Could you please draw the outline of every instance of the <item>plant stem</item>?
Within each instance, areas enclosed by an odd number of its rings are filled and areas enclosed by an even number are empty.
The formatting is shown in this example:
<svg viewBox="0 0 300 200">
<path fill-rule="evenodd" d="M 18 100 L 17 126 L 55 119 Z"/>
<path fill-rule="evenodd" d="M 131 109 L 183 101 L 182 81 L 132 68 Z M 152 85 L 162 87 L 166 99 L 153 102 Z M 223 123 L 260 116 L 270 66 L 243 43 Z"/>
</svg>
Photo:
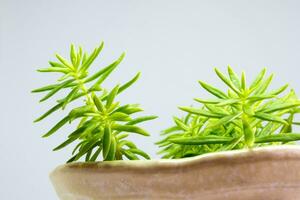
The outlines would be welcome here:
<svg viewBox="0 0 300 200">
<path fill-rule="evenodd" d="M 251 148 L 253 145 L 255 140 L 255 136 L 253 131 L 250 125 L 248 117 L 246 114 L 243 114 L 242 117 L 243 130 L 245 142 L 248 148 Z"/>
<path fill-rule="evenodd" d="M 89 94 L 88 90 L 85 85 L 81 78 L 80 79 L 80 75 L 79 75 L 77 70 L 74 70 L 74 74 L 73 77 L 78 83 L 79 87 L 84 94 L 85 94 L 86 98 L 86 104 L 89 105 L 93 104 L 93 103 L 92 99 L 91 94 Z M 95 104 L 94 106 L 94 110 L 96 108 Z"/>
</svg>

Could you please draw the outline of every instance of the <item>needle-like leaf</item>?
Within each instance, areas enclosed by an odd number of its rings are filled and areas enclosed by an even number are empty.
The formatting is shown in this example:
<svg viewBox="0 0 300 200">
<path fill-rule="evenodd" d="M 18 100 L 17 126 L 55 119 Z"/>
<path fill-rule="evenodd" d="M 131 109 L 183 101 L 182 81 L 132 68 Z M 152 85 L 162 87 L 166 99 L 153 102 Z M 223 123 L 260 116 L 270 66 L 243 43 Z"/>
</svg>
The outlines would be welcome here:
<svg viewBox="0 0 300 200">
<path fill-rule="evenodd" d="M 44 133 L 43 137 L 47 137 L 53 134 L 54 133 L 63 126 L 71 119 L 69 118 L 71 117 L 67 116 L 65 117 L 61 120 L 52 128 L 45 134 Z"/>
<path fill-rule="evenodd" d="M 104 129 L 104 133 L 102 141 L 103 151 L 103 156 L 104 160 L 107 158 L 110 148 L 112 140 L 111 137 L 112 139 L 112 135 L 110 126 L 106 125 Z"/>
<path fill-rule="evenodd" d="M 259 118 L 260 119 L 268 121 L 281 123 L 286 124 L 288 123 L 280 117 L 266 113 L 258 112 L 256 112 L 254 116 L 255 117 Z"/>
<path fill-rule="evenodd" d="M 126 157 L 130 160 L 138 160 L 139 159 L 135 154 L 128 150 L 124 150 L 122 151 Z"/>
<path fill-rule="evenodd" d="M 115 124 L 111 127 L 113 127 L 113 129 L 121 132 L 128 132 L 137 133 L 145 136 L 149 136 L 149 133 L 148 133 L 144 130 L 136 126 L 130 125 L 125 125 Z"/>
<path fill-rule="evenodd" d="M 147 154 L 143 151 L 139 149 L 134 148 L 130 148 L 132 149 L 127 150 L 133 153 L 141 156 L 145 158 L 146 159 L 150 159 L 149 155 Z"/>
<path fill-rule="evenodd" d="M 180 107 L 178 108 L 186 112 L 199 115 L 206 117 L 215 118 L 220 118 L 224 117 L 224 115 L 212 113 L 213 112 L 206 111 L 202 109 L 199 109 L 191 107 Z"/>
<path fill-rule="evenodd" d="M 258 75 L 255 80 L 254 80 L 250 86 L 250 90 L 251 92 L 254 91 L 258 86 L 259 88 L 259 86 L 262 81 L 264 77 L 266 72 L 266 68 L 264 68 Z"/>
<path fill-rule="evenodd" d="M 240 113 L 234 113 L 236 114 L 226 116 L 218 120 L 214 123 L 208 125 L 209 128 L 218 127 L 222 125 L 225 125 L 231 122 L 237 118 L 242 115 L 242 112 L 238 112 Z"/>
<path fill-rule="evenodd" d="M 108 95 L 106 101 L 106 108 L 109 109 L 113 102 L 115 98 L 118 93 L 119 87 L 119 85 L 117 85 L 117 86 L 112 89 L 112 90 Z"/>
<path fill-rule="evenodd" d="M 206 90 L 210 93 L 217 97 L 222 98 L 220 99 L 224 99 L 228 98 L 226 94 L 216 88 L 205 83 L 206 82 L 199 81 L 199 84 Z"/>
<path fill-rule="evenodd" d="M 146 121 L 153 120 L 157 118 L 157 116 L 142 116 L 144 117 L 139 117 L 131 120 L 131 121 L 125 124 L 129 125 L 133 125 L 141 123 Z"/>
<path fill-rule="evenodd" d="M 215 67 L 215 71 L 219 78 L 228 86 L 236 93 L 239 95 L 241 94 L 240 92 L 229 79 L 226 78 L 224 74 L 223 74 L 216 68 Z"/>
<path fill-rule="evenodd" d="M 66 86 L 74 81 L 74 79 L 70 79 L 72 80 L 68 80 L 62 83 L 57 87 L 52 90 L 45 96 L 39 101 L 42 102 L 46 100 L 55 94 L 60 90 Z"/>
<path fill-rule="evenodd" d="M 111 143 L 109 151 L 106 157 L 105 156 L 105 160 L 115 160 L 116 148 L 117 146 L 116 141 L 114 137 L 111 138 Z"/>
<path fill-rule="evenodd" d="M 209 135 L 211 136 L 204 136 L 186 137 L 178 138 L 174 139 L 170 139 L 170 141 L 177 144 L 192 145 L 199 145 L 210 144 L 214 144 L 227 143 L 232 141 L 233 140 L 231 137 L 227 137 L 217 136 Z"/>
<path fill-rule="evenodd" d="M 237 88 L 241 88 L 241 83 L 237 75 L 229 65 L 228 68 L 228 73 L 231 81 L 235 86 Z"/>
<path fill-rule="evenodd" d="M 74 87 L 70 93 L 68 94 L 63 103 L 62 108 L 63 110 L 66 106 L 73 98 L 79 90 L 81 88 L 77 87 Z"/>
<path fill-rule="evenodd" d="M 256 138 L 255 143 L 261 143 L 278 142 L 285 142 L 283 143 L 294 141 L 300 140 L 300 134 L 298 133 L 282 133 L 280 134 L 267 136 L 261 137 Z"/>
<path fill-rule="evenodd" d="M 82 66 L 81 66 L 80 70 L 82 71 L 86 71 L 97 57 L 103 48 L 104 44 L 103 42 L 102 42 L 99 47 L 95 48 L 91 55 L 87 58 L 86 59 Z"/>
<path fill-rule="evenodd" d="M 300 102 L 286 102 L 288 103 L 283 103 L 273 104 L 260 110 L 258 110 L 258 112 L 262 112 L 269 113 L 278 111 L 288 109 L 295 107 L 298 107 L 300 104 Z"/>
<path fill-rule="evenodd" d="M 89 77 L 84 80 L 84 83 L 87 83 L 92 81 L 98 78 L 98 77 L 103 76 L 102 78 L 97 81 L 98 82 L 94 84 L 101 84 L 109 75 L 121 62 L 123 59 L 125 55 L 126 54 L 122 54 L 116 61 L 104 68 L 100 70 L 93 75 Z"/>
</svg>

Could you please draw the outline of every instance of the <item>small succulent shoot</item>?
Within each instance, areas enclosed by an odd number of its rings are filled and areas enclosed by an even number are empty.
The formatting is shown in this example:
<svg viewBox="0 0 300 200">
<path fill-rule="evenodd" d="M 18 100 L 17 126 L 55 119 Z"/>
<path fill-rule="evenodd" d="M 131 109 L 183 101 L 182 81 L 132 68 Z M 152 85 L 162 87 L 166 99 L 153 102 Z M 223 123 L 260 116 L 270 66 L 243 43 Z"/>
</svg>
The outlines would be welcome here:
<svg viewBox="0 0 300 200">
<path fill-rule="evenodd" d="M 215 97 L 211 99 L 194 99 L 201 105 L 198 107 L 180 107 L 178 108 L 187 113 L 184 118 L 173 117 L 175 125 L 163 131 L 162 134 L 165 138 L 156 144 L 163 149 L 158 153 L 163 154 L 163 158 L 179 158 L 198 155 L 206 153 L 237 149 L 250 148 L 268 145 L 277 145 L 291 143 L 300 139 L 300 134 L 293 132 L 293 125 L 299 125 L 299 123 L 294 121 L 295 115 L 300 112 L 300 102 L 293 90 L 282 96 L 279 96 L 288 88 L 287 84 L 275 90 L 268 91 L 268 88 L 273 78 L 273 74 L 265 78 L 266 73 L 266 69 L 263 69 L 249 87 L 246 83 L 246 77 L 244 71 L 241 75 L 240 79 L 230 66 L 228 66 L 228 77 L 215 68 L 216 75 L 228 86 L 228 91 L 225 92 L 202 81 L 198 83 L 208 92 Z"/>
<path fill-rule="evenodd" d="M 72 153 L 72 157 L 66 162 L 74 162 L 85 156 L 85 162 L 96 161 L 101 153 L 103 160 L 121 160 L 125 158 L 132 160 L 136 160 L 142 157 L 149 159 L 148 155 L 137 147 L 134 143 L 126 139 L 131 132 L 145 136 L 149 135 L 146 131 L 139 127 L 138 124 L 146 121 L 155 119 L 157 116 L 145 116 L 133 118 L 132 115 L 143 110 L 136 104 L 131 104 L 121 105 L 116 99 L 118 95 L 132 85 L 139 78 L 140 73 L 136 74 L 131 80 L 122 85 L 116 85 L 112 90 L 103 89 L 102 84 L 116 68 L 124 58 L 124 54 L 111 64 L 103 68 L 89 76 L 89 68 L 97 57 L 103 48 L 103 43 L 102 43 L 89 54 L 80 47 L 76 50 L 75 46 L 71 44 L 70 57 L 70 61 L 57 54 L 56 55 L 58 62 L 49 61 L 50 67 L 38 70 L 40 72 L 54 72 L 63 75 L 58 79 L 58 83 L 49 85 L 33 90 L 34 93 L 47 93 L 39 102 L 45 101 L 60 91 L 64 90 L 67 94 L 64 98 L 56 100 L 58 103 L 34 121 L 37 122 L 42 120 L 57 110 L 64 109 L 72 102 L 76 100 L 84 100 L 82 106 L 73 108 L 70 112 L 46 133 L 42 137 L 48 137 L 54 134 L 62 127 L 68 123 L 78 122 L 77 128 L 73 132 L 68 135 L 67 140 L 54 148 L 54 151 L 59 150 L 76 141 L 77 144 Z"/>
</svg>

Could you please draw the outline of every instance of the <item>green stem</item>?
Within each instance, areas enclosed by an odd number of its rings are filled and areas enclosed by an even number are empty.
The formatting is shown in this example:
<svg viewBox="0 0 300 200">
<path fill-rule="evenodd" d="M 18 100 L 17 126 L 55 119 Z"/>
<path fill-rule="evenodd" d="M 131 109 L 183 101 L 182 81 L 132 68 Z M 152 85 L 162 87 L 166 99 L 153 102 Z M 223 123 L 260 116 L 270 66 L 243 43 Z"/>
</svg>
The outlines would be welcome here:
<svg viewBox="0 0 300 200">
<path fill-rule="evenodd" d="M 74 70 L 74 76 L 73 74 L 74 79 L 78 82 L 79 87 L 84 94 L 85 94 L 86 98 L 86 104 L 88 105 L 92 105 L 90 104 L 94 105 L 94 106 L 96 110 L 96 107 L 93 102 L 92 99 L 91 94 L 89 94 L 88 90 L 85 85 L 83 81 L 80 77 L 80 75 L 79 75 L 77 70 Z"/>
<path fill-rule="evenodd" d="M 243 130 L 245 142 L 248 148 L 252 148 L 253 145 L 255 140 L 255 136 L 253 131 L 250 125 L 248 117 L 246 114 L 243 114 L 242 117 Z"/>
</svg>

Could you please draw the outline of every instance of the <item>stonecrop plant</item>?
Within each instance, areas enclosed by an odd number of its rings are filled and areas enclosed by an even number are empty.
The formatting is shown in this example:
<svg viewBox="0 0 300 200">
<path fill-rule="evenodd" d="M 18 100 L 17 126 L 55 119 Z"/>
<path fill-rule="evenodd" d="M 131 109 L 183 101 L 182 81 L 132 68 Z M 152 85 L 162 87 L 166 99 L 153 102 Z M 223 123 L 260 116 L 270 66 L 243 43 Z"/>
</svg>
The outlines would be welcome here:
<svg viewBox="0 0 300 200">
<path fill-rule="evenodd" d="M 48 137 L 57 132 L 60 128 L 69 123 L 78 123 L 77 128 L 69 134 L 66 140 L 55 148 L 54 151 L 59 150 L 74 142 L 77 143 L 72 153 L 72 157 L 66 162 L 72 162 L 84 157 L 86 161 L 96 161 L 102 152 L 102 160 L 121 160 L 125 158 L 132 160 L 136 160 L 142 157 L 149 159 L 149 156 L 132 142 L 126 139 L 130 133 L 136 133 L 145 136 L 149 135 L 146 131 L 139 127 L 138 124 L 146 121 L 155 119 L 157 116 L 151 116 L 133 117 L 134 114 L 143 110 L 136 104 L 131 104 L 121 105 L 116 99 L 118 95 L 132 85 L 139 77 L 140 72 L 129 81 L 122 85 L 116 85 L 113 89 L 109 90 L 102 87 L 102 84 L 120 63 L 124 57 L 124 53 L 113 63 L 91 75 L 89 73 L 89 69 L 103 48 L 103 42 L 89 54 L 80 47 L 77 50 L 74 45 L 71 45 L 70 56 L 70 61 L 57 54 L 56 55 L 58 62 L 49 61 L 50 67 L 38 70 L 40 72 L 58 73 L 62 75 L 57 81 L 57 83 L 49 85 L 33 90 L 34 93 L 47 93 L 39 102 L 44 102 L 62 90 L 66 95 L 64 98 L 58 99 L 56 104 L 44 114 L 34 121 L 37 122 L 42 120 L 57 110 L 64 110 L 72 101 L 81 100 L 82 106 L 73 108 L 70 112 L 47 132 L 43 137 Z"/>
<path fill-rule="evenodd" d="M 163 158 L 181 158 L 216 152 L 239 149 L 251 149 L 257 147 L 271 145 L 293 144 L 300 139 L 300 134 L 293 131 L 294 125 L 300 125 L 300 122 L 296 122 L 296 116 L 300 111 L 300 101 L 292 88 L 287 92 L 288 84 L 271 91 L 269 87 L 273 78 L 273 74 L 265 78 L 267 69 L 263 69 L 249 85 L 246 82 L 246 77 L 244 71 L 240 78 L 229 65 L 227 76 L 217 69 L 215 69 L 216 74 L 228 88 L 225 92 L 202 81 L 198 81 L 202 87 L 214 97 L 210 99 L 194 98 L 201 105 L 193 107 L 179 107 L 185 114 L 184 118 L 173 117 L 174 125 L 160 133 L 164 138 L 156 144 L 161 148 L 158 154 L 163 154 Z M 64 110 L 68 106 L 70 111 L 46 133 L 42 137 L 48 137 L 61 130 L 66 124 L 76 123 L 77 127 L 68 135 L 66 140 L 52 150 L 57 151 L 72 143 L 74 147 L 71 158 L 66 162 L 74 162 L 83 158 L 87 162 L 93 162 L 102 159 L 106 161 L 127 159 L 136 160 L 141 158 L 150 159 L 148 155 L 127 138 L 131 132 L 148 137 L 148 132 L 141 128 L 139 124 L 156 118 L 156 116 L 140 116 L 134 117 L 135 114 L 142 111 L 138 104 L 121 104 L 117 99 L 118 95 L 136 82 L 141 73 L 138 73 L 126 83 L 107 89 L 103 87 L 103 83 L 116 68 L 124 58 L 124 53 L 113 63 L 97 71 L 91 75 L 89 69 L 103 48 L 103 42 L 89 54 L 79 46 L 76 50 L 75 45 L 71 45 L 69 61 L 56 53 L 57 62 L 50 61 L 48 68 L 37 70 L 44 73 L 57 73 L 61 75 L 56 83 L 33 90 L 34 93 L 45 93 L 40 102 L 45 101 L 61 92 L 66 95 L 62 98 L 58 99 L 55 105 L 34 121 L 39 122 L 58 110 Z M 76 101 L 81 102 L 81 106 L 70 105 Z"/>
<path fill-rule="evenodd" d="M 204 82 L 199 81 L 201 86 L 215 98 L 209 99 L 204 99 L 198 98 L 194 99 L 201 105 L 196 107 L 179 107 L 182 111 L 186 112 L 186 116 L 182 118 L 174 117 L 174 125 L 161 133 L 165 138 L 156 144 L 163 149 L 158 153 L 163 154 L 163 158 L 177 158 L 188 157 L 207 153 L 238 149 L 251 148 L 268 145 L 273 145 L 288 144 L 300 139 L 300 134 L 293 132 L 293 125 L 299 125 L 299 123 L 294 121 L 295 117 L 300 111 L 300 102 L 293 89 L 286 94 L 280 95 L 289 87 L 286 84 L 278 89 L 269 91 L 268 88 L 273 78 L 273 74 L 265 78 L 266 73 L 266 69 L 263 69 L 249 86 L 246 83 L 246 77 L 244 71 L 239 78 L 229 65 L 228 70 L 228 77 L 217 69 L 215 69 L 216 74 L 228 88 L 228 92 L 224 92 Z"/>
</svg>

